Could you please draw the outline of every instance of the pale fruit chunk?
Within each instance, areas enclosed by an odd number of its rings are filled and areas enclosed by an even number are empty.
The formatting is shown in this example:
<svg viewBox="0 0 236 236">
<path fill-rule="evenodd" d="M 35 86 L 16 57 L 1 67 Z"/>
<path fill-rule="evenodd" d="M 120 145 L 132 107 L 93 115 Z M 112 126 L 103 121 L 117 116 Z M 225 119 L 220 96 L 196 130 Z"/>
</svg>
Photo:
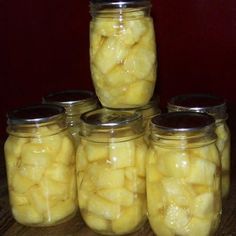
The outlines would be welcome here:
<svg viewBox="0 0 236 236">
<path fill-rule="evenodd" d="M 187 209 L 182 208 L 177 206 L 178 205 L 171 205 L 167 208 L 166 213 L 164 220 L 165 224 L 172 230 L 176 233 L 174 234 L 182 235 L 186 235 L 187 231 L 185 227 L 190 221 L 190 217 L 188 213 Z"/>
<path fill-rule="evenodd" d="M 71 137 L 69 136 L 65 136 L 64 138 L 63 136 L 62 144 L 59 152 L 58 155 L 55 156 L 53 160 L 56 160 L 54 161 L 62 163 L 66 165 L 67 165 L 71 164 L 75 162 L 75 147 Z"/>
<path fill-rule="evenodd" d="M 122 210 L 120 216 L 116 219 L 112 220 L 112 231 L 116 233 L 117 234 L 131 233 L 133 231 L 139 229 L 137 228 L 141 226 L 142 221 L 144 222 L 146 218 L 145 215 L 145 214 L 142 209 L 142 204 L 135 204 Z"/>
<path fill-rule="evenodd" d="M 105 74 L 109 72 L 116 64 L 122 63 L 122 62 L 128 53 L 129 52 L 129 48 L 125 46 L 119 38 L 118 36 L 111 36 L 104 41 L 101 47 L 97 53 L 94 62 L 95 65 L 101 72 Z"/>
<path fill-rule="evenodd" d="M 153 183 L 147 182 L 147 197 L 148 215 L 151 217 L 155 217 L 153 216 L 159 214 L 159 210 L 164 208 L 165 207 L 167 203 L 167 199 L 165 197 L 165 191 L 162 184 L 160 183 Z"/>
<path fill-rule="evenodd" d="M 19 172 L 15 172 L 12 179 L 12 186 L 13 190 L 17 193 L 24 193 L 28 191 L 32 186 L 36 184 L 37 183 L 33 181 L 26 177 L 21 175 Z"/>
<path fill-rule="evenodd" d="M 81 182 L 80 186 L 78 186 L 78 200 L 80 209 L 84 209 L 88 207 L 87 206 L 88 200 L 92 193 L 93 192 L 96 190 L 95 186 L 91 180 L 89 175 L 84 174 L 83 175 L 80 171 L 79 176 Z M 82 174 L 82 176 L 80 175 Z M 76 183 L 78 184 L 78 182 Z"/>
<path fill-rule="evenodd" d="M 146 48 L 155 52 L 156 51 L 155 36 L 155 32 L 154 28 L 153 19 L 148 17 L 147 17 L 143 19 L 145 19 L 146 29 L 145 34 L 144 36 L 140 38 L 139 43 L 140 47 Z"/>
<path fill-rule="evenodd" d="M 36 183 L 39 183 L 42 178 L 45 171 L 46 171 L 46 167 L 27 165 L 22 164 L 17 170 L 18 170 L 20 175 L 24 176 Z"/>
<path fill-rule="evenodd" d="M 54 155 L 57 155 L 60 150 L 62 143 L 63 136 L 60 134 L 55 134 L 57 135 L 52 135 L 44 137 L 35 138 L 31 139 L 32 143 L 42 143 L 45 147 L 47 151 Z"/>
<path fill-rule="evenodd" d="M 100 88 L 99 88 L 96 90 L 99 98 L 103 105 L 109 107 L 117 107 L 121 103 L 120 98 L 121 100 L 121 95 L 123 94 L 126 89 L 124 86 L 120 87 L 112 88 L 104 85 L 102 89 Z M 125 105 L 124 106 L 125 108 Z"/>
<path fill-rule="evenodd" d="M 12 212 L 15 219 L 19 222 L 23 224 L 38 224 L 43 223 L 43 216 L 39 213 L 32 207 L 29 205 L 19 205 L 21 206 L 16 206 L 12 208 Z"/>
<path fill-rule="evenodd" d="M 88 211 L 89 211 L 95 214 L 104 218 L 104 219 L 113 220 L 119 217 L 120 215 L 120 205 L 112 203 L 109 201 L 107 201 L 103 198 L 97 195 L 94 194 L 90 196 L 88 200 Z"/>
<path fill-rule="evenodd" d="M 104 37 L 98 32 L 93 31 L 93 24 L 91 24 L 90 27 L 91 27 L 90 30 L 94 32 L 90 34 L 90 51 L 89 49 L 90 54 L 90 58 L 94 58 L 99 49 L 106 38 Z"/>
<path fill-rule="evenodd" d="M 205 215 L 212 214 L 214 211 L 214 196 L 212 192 L 208 192 L 210 193 L 205 193 L 197 196 L 193 199 L 192 208 L 192 214 L 197 217 L 203 218 L 207 216 Z"/>
<path fill-rule="evenodd" d="M 200 158 L 204 160 L 207 160 L 212 162 L 218 166 L 220 165 L 220 160 L 219 153 L 214 143 L 213 144 L 197 148 L 191 149 L 190 154 L 191 152 L 191 157 L 195 157 Z"/>
<path fill-rule="evenodd" d="M 212 185 L 216 175 L 217 175 L 216 170 L 216 165 L 211 162 L 197 158 L 192 158 L 192 164 L 190 174 L 186 180 L 187 182 L 195 184 Z"/>
<path fill-rule="evenodd" d="M 92 77 L 94 85 L 96 92 L 99 97 L 103 95 L 103 89 L 105 85 L 105 76 L 100 70 L 96 68 L 96 66 L 92 61 L 90 64 Z"/>
<path fill-rule="evenodd" d="M 127 167 L 129 168 L 125 168 L 125 178 L 126 176 L 125 183 L 125 187 L 132 192 L 137 193 L 145 193 L 146 189 L 146 182 L 144 178 L 138 177 L 137 168 L 133 167 Z"/>
<path fill-rule="evenodd" d="M 136 77 L 140 79 L 142 79 L 146 77 L 150 72 L 153 69 L 155 60 L 155 52 L 139 46 L 139 44 L 137 44 L 130 50 L 129 54 L 125 60 L 124 63 L 124 69 L 129 72 L 133 74 Z"/>
<path fill-rule="evenodd" d="M 156 235 L 165 236 L 175 236 L 175 233 L 171 232 L 173 231 L 167 227 L 165 223 L 162 215 L 158 213 L 157 215 L 151 215 L 153 216 L 148 215 L 149 221 L 152 229 L 155 233 Z"/>
<path fill-rule="evenodd" d="M 6 141 L 4 145 L 4 150 L 8 161 L 9 157 L 10 156 L 16 158 L 20 157 L 22 149 L 24 145 L 25 144 L 29 142 L 29 139 L 27 138 L 18 138 L 13 136 L 9 136 Z"/>
<path fill-rule="evenodd" d="M 210 235 L 211 229 L 211 224 L 212 226 L 211 220 L 206 218 L 207 219 L 200 219 L 196 217 L 193 217 L 190 222 L 187 228 L 189 233 L 189 235 L 194 236 L 206 236 Z"/>
<path fill-rule="evenodd" d="M 180 178 L 180 177 L 184 178 L 184 177 L 188 176 L 190 169 L 190 162 L 188 154 L 186 151 L 178 150 L 174 149 L 170 150 L 162 148 L 158 148 L 158 169 L 162 174 L 166 176 L 170 176 Z"/>
<path fill-rule="evenodd" d="M 49 210 L 50 210 L 51 205 L 51 201 L 49 204 L 48 198 L 45 196 L 43 196 L 43 191 L 41 187 L 37 185 L 34 185 L 30 190 L 28 194 L 28 198 L 30 202 L 30 203 L 39 213 L 43 214 Z"/>
<path fill-rule="evenodd" d="M 125 104 L 130 104 L 134 106 L 143 105 L 145 105 L 150 99 L 152 95 L 154 90 L 154 86 L 153 82 L 151 82 L 144 80 L 137 80 L 137 81 L 129 85 L 129 86 L 121 98 L 121 102 L 122 102 Z"/>
<path fill-rule="evenodd" d="M 147 29 L 146 26 L 145 21 L 142 17 L 142 19 L 130 20 L 125 21 L 124 28 L 124 43 L 129 44 L 127 45 L 132 45 L 140 40 L 140 39 L 144 34 Z"/>
<path fill-rule="evenodd" d="M 125 184 L 126 188 L 131 191 L 131 192 L 144 194 L 146 191 L 146 184 L 145 179 L 138 177 L 132 180 L 126 179 Z"/>
<path fill-rule="evenodd" d="M 73 166 L 67 166 L 62 164 L 54 163 L 48 167 L 45 173 L 45 177 L 60 182 L 64 183 L 68 183 L 70 179 L 71 179 L 74 174 L 74 170 Z"/>
<path fill-rule="evenodd" d="M 120 86 L 124 88 L 128 85 L 136 81 L 136 77 L 131 74 L 123 69 L 122 65 L 118 65 L 106 75 L 105 81 L 104 81 L 107 86 L 113 88 L 120 87 Z"/>
<path fill-rule="evenodd" d="M 10 201 L 11 205 L 15 206 L 16 205 L 25 205 L 29 204 L 28 198 L 27 198 L 25 194 L 16 193 L 15 191 L 11 190 L 9 192 Z"/>
<path fill-rule="evenodd" d="M 137 177 L 138 177 L 137 168 L 135 167 L 129 167 L 125 168 L 125 178 L 126 178 L 131 181 L 136 181 Z"/>
<path fill-rule="evenodd" d="M 124 170 L 122 169 L 117 169 L 101 168 L 97 177 L 96 184 L 97 189 L 106 188 L 115 188 L 122 187 L 124 184 Z"/>
<path fill-rule="evenodd" d="M 162 181 L 163 186 L 166 194 L 165 197 L 170 202 L 179 205 L 179 206 L 188 207 L 191 205 L 192 201 L 192 199 L 195 195 L 195 194 L 191 187 L 183 181 L 181 179 L 171 178 L 164 178 Z"/>
<path fill-rule="evenodd" d="M 158 166 L 155 162 L 155 164 L 147 164 L 147 174 L 146 179 L 147 177 L 147 182 L 157 182 L 161 180 L 163 176 L 162 176 L 158 170 Z"/>
<path fill-rule="evenodd" d="M 64 183 L 60 182 L 47 178 L 43 178 L 43 179 L 40 183 L 40 187 L 42 188 L 42 192 L 44 196 L 53 198 L 59 200 L 64 200 L 68 198 L 69 191 L 68 193 L 69 187 L 67 183 Z"/>
<path fill-rule="evenodd" d="M 135 162 L 136 164 L 135 163 L 137 170 L 137 174 L 141 177 L 145 177 L 146 175 L 146 159 L 147 147 L 143 141 L 142 143 L 139 143 L 141 144 L 136 146 L 135 158 Z"/>
<path fill-rule="evenodd" d="M 133 141 L 125 141 L 127 142 L 111 143 L 109 146 L 109 159 L 113 168 L 122 168 L 129 167 L 134 165 L 135 151 L 135 145 Z"/>
<path fill-rule="evenodd" d="M 57 204 L 49 209 L 47 210 L 49 211 L 45 212 L 46 217 L 48 217 L 48 222 L 53 223 L 58 221 L 64 219 L 64 218 L 69 216 L 75 214 L 76 208 L 75 201 L 71 199 L 68 199 L 64 201 L 58 201 Z"/>
<path fill-rule="evenodd" d="M 108 148 L 106 144 L 102 143 L 88 142 L 85 148 L 85 151 L 87 155 L 87 159 L 91 162 L 97 161 L 103 159 L 105 159 L 106 160 L 108 156 Z"/>
<path fill-rule="evenodd" d="M 228 136 L 229 131 L 228 130 L 225 126 L 224 124 L 220 124 L 222 125 L 217 125 L 215 131 L 217 135 L 218 138 L 223 140 L 227 140 L 229 135 Z"/>
<path fill-rule="evenodd" d="M 157 71 L 157 66 L 155 65 L 148 75 L 143 79 L 145 80 L 154 84 L 155 84 Z"/>
<path fill-rule="evenodd" d="M 98 195 L 99 195 L 107 200 L 108 200 L 114 203 L 118 204 L 122 206 L 129 206 L 133 204 L 134 200 L 134 195 L 133 193 L 129 191 L 124 188 L 113 188 L 111 189 L 103 189 L 98 191 Z"/>
<path fill-rule="evenodd" d="M 97 18 L 96 20 L 91 22 L 91 28 L 92 34 L 94 33 L 98 33 L 102 35 L 103 36 L 109 37 L 114 35 L 115 34 L 116 34 L 120 27 L 119 24 L 120 26 L 119 20 L 114 18 L 110 18 L 109 21 L 106 17 L 105 19 L 101 17 L 102 18 Z"/>
<path fill-rule="evenodd" d="M 47 167 L 53 159 L 53 156 L 48 153 L 46 148 L 44 145 L 40 144 L 27 143 L 23 146 L 21 155 L 22 159 L 22 163 L 26 165 L 32 165 L 36 166 Z"/>
<path fill-rule="evenodd" d="M 87 212 L 82 214 L 83 216 L 83 218 L 87 225 L 92 229 L 100 231 L 105 231 L 109 230 L 109 225 L 110 227 L 109 221 L 103 218 L 91 213 Z"/>
</svg>

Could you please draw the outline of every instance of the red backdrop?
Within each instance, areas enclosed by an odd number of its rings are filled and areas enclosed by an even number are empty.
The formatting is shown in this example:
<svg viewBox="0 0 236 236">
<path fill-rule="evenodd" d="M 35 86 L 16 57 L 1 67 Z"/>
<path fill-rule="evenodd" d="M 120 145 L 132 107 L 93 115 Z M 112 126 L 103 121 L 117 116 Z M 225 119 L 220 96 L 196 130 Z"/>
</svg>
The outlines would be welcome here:
<svg viewBox="0 0 236 236">
<path fill-rule="evenodd" d="M 1 135 L 5 135 L 6 120 L 5 115 L 10 109 L 27 104 L 40 102 L 43 95 L 53 91 L 68 89 L 93 89 L 89 67 L 89 22 L 90 18 L 88 5 L 88 1 L 37 0 L 33 1 L 27 0 L 22 1 L 12 0 L 0 0 L 0 76 L 1 82 L 0 131 Z M 156 88 L 163 108 L 169 98 L 177 94 L 189 92 L 208 92 L 225 97 L 229 104 L 236 104 L 236 91 L 233 83 L 236 75 L 235 63 L 236 49 L 236 0 L 184 0 L 180 1 L 166 0 L 153 0 L 152 15 L 154 19 L 157 38 L 159 68 Z"/>
</svg>

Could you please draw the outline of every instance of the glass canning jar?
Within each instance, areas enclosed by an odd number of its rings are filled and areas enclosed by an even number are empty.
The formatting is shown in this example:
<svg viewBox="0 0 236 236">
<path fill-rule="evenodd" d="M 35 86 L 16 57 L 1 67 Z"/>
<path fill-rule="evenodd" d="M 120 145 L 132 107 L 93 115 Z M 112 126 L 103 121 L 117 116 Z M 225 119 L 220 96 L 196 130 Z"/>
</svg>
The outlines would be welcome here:
<svg viewBox="0 0 236 236">
<path fill-rule="evenodd" d="M 213 95 L 203 94 L 184 94 L 171 98 L 168 104 L 168 111 L 172 112 L 173 111 L 186 111 L 203 112 L 207 113 L 211 115 L 215 118 L 216 126 L 215 130 L 217 137 L 216 143 L 218 149 L 220 153 L 222 169 L 222 181 L 221 185 L 222 189 L 222 197 L 225 198 L 229 195 L 230 189 L 230 153 L 231 147 L 230 149 L 231 144 L 230 131 L 226 121 L 228 117 L 226 103 L 224 99 Z"/>
<path fill-rule="evenodd" d="M 43 103 L 52 104 L 54 104 L 62 106 L 65 108 L 66 116 L 66 120 L 70 131 L 75 140 L 76 144 L 78 144 L 79 136 L 79 130 L 80 116 L 84 113 L 98 108 L 99 106 L 99 102 L 97 98 L 93 92 L 85 90 L 64 90 L 66 91 L 61 91 L 53 93 L 51 93 L 43 97 Z"/>
<path fill-rule="evenodd" d="M 188 236 L 197 235 L 213 235 L 219 224 L 221 215 L 220 160 L 218 150 L 215 143 L 216 139 L 214 131 L 214 120 L 210 115 L 191 112 L 175 112 L 158 115 L 151 120 L 151 145 L 148 152 L 147 157 L 146 180 L 148 216 L 150 224 L 154 232 L 160 236 L 173 235 L 184 235 Z"/>
<path fill-rule="evenodd" d="M 122 1 L 116 0 L 90 0 L 90 11 L 92 18 L 90 25 L 90 65 L 94 87 L 99 100 L 104 107 L 111 108 L 129 108 L 142 106 L 148 103 L 153 94 L 156 82 L 156 72 L 157 68 L 156 47 L 155 34 L 153 20 L 150 14 L 151 5 L 150 0 Z"/>
<path fill-rule="evenodd" d="M 119 235 L 127 234 L 138 230 L 147 220 L 145 177 L 145 160 L 147 148 L 144 138 L 144 130 L 142 124 L 142 116 L 138 113 L 123 111 L 115 111 L 103 108 L 98 110 L 85 113 L 81 116 L 81 128 L 80 135 L 81 139 L 76 154 L 78 194 L 78 201 L 81 214 L 85 222 L 91 229 L 100 234 Z"/>
<path fill-rule="evenodd" d="M 64 108 L 59 106 L 43 104 L 16 109 L 8 113 L 8 124 L 7 131 L 9 135 L 4 146 L 8 185 L 11 210 L 16 221 L 24 225 L 33 226 L 49 226 L 58 224 L 66 221 L 74 216 L 78 208 L 76 194 L 75 155 L 75 149 L 73 139 L 66 126 Z"/>
</svg>

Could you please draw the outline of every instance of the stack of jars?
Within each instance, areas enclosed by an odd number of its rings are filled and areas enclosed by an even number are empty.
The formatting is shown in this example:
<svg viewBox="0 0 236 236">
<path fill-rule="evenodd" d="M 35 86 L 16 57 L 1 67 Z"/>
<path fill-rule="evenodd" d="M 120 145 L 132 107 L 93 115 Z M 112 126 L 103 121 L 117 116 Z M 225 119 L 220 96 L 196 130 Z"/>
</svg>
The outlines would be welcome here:
<svg viewBox="0 0 236 236">
<path fill-rule="evenodd" d="M 225 101 L 209 96 L 203 101 L 204 95 L 179 96 L 171 99 L 168 105 L 169 113 L 161 114 L 158 104 L 158 98 L 153 97 L 156 80 L 157 65 L 154 27 L 150 14 L 151 4 L 149 0 L 123 1 L 113 0 L 91 0 L 90 7 L 92 18 L 90 25 L 90 65 L 94 87 L 97 97 L 92 92 L 75 90 L 49 94 L 43 98 L 43 104 L 19 109 L 8 114 L 8 138 L 5 145 L 5 151 L 10 201 L 13 215 L 18 222 L 32 226 L 46 226 L 58 224 L 67 220 L 74 216 L 78 207 L 85 224 L 97 233 L 109 235 L 123 235 L 138 231 L 148 219 L 155 234 L 162 236 L 187 235 L 212 235 L 219 226 L 221 211 L 221 199 L 228 196 L 230 183 L 229 173 L 230 165 L 230 136 L 226 121 L 227 117 Z"/>
<path fill-rule="evenodd" d="M 86 113 L 81 116 L 81 125 L 80 142 L 76 157 L 77 169 L 78 201 L 81 214 L 86 224 L 93 230 L 101 234 L 117 235 L 128 234 L 136 231 L 147 221 L 146 192 L 146 156 L 148 145 L 149 122 L 152 117 L 160 113 L 157 99 L 151 100 L 155 89 L 157 63 L 156 58 L 155 35 L 152 18 L 150 16 L 150 9 L 151 5 L 149 0 L 141 1 L 101 1 L 93 0 L 90 4 L 92 19 L 90 26 L 90 65 L 94 87 L 97 95 L 103 107 L 102 109 Z"/>
</svg>

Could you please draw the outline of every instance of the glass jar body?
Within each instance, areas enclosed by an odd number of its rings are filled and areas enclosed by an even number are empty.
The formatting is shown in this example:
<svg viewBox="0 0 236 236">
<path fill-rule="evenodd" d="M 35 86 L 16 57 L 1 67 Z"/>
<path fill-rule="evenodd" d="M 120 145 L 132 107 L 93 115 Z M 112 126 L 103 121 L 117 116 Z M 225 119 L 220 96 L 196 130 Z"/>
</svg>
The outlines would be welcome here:
<svg viewBox="0 0 236 236">
<path fill-rule="evenodd" d="M 94 4 L 91 5 L 91 12 L 93 17 L 90 23 L 90 61 L 92 78 L 96 93 L 102 105 L 108 108 L 130 108 L 142 106 L 148 103 L 152 96 L 154 91 L 156 80 L 157 61 L 156 56 L 156 47 L 154 27 L 152 18 L 150 16 L 150 3 L 142 6 L 137 6 L 134 4 L 126 6 L 121 4 L 105 5 L 101 9 Z"/>
<path fill-rule="evenodd" d="M 80 123 L 80 117 L 83 113 L 94 110 L 100 107 L 97 101 L 98 100 L 93 100 L 95 101 L 81 103 L 77 105 L 71 105 L 71 108 L 67 107 L 66 111 L 72 111 L 72 113 L 68 112 L 66 117 L 66 121 L 68 125 L 69 130 L 73 137 L 75 141 L 76 146 L 78 146 L 79 141 Z"/>
<path fill-rule="evenodd" d="M 107 143 L 93 142 L 82 138 L 77 153 L 77 171 L 78 197 L 79 207 L 83 218 L 85 222 L 91 229 L 100 234 L 119 235 L 127 234 L 137 231 L 147 220 L 146 214 L 147 212 L 146 208 L 145 167 L 145 155 L 147 148 L 145 143 L 143 137 L 137 139 L 120 142 L 112 141 Z"/>
<path fill-rule="evenodd" d="M 171 98 L 168 104 L 168 112 L 175 112 L 192 111 L 197 112 L 206 113 L 214 117 L 215 121 L 215 132 L 217 137 L 216 144 L 220 154 L 221 163 L 222 167 L 221 190 L 222 197 L 225 199 L 228 197 L 230 190 L 230 170 L 231 154 L 230 156 L 231 150 L 231 136 L 229 128 L 227 124 L 227 119 L 228 117 L 226 103 L 223 98 L 206 94 L 189 94 L 185 95 L 181 95 Z"/>
<path fill-rule="evenodd" d="M 147 197 L 148 215 L 151 226 L 155 233 L 160 236 L 171 235 L 213 235 L 219 225 L 221 213 L 221 190 L 220 186 L 221 178 L 221 167 L 219 155 L 215 142 L 206 136 L 192 140 L 183 136 L 169 139 L 160 135 L 158 139 L 151 141 L 151 147 L 149 148 L 147 164 Z"/>
<path fill-rule="evenodd" d="M 4 145 L 6 164 L 10 203 L 13 215 L 17 222 L 29 226 L 52 226 L 67 221 L 75 215 L 77 210 L 76 187 L 75 164 L 75 149 L 72 137 L 67 129 L 62 128 L 56 123 L 51 124 L 47 124 L 23 126 L 8 127 L 9 135 Z"/>
<path fill-rule="evenodd" d="M 158 102 L 154 100 L 151 100 L 149 103 L 143 106 L 136 109 L 136 111 L 141 113 L 143 117 L 143 123 L 145 131 L 145 140 L 148 146 L 149 146 L 149 140 L 151 132 L 150 131 L 150 126 L 151 120 L 153 117 L 161 114 L 161 110 L 159 109 Z"/>
<path fill-rule="evenodd" d="M 225 120 L 218 120 L 217 119 L 216 124 L 215 132 L 217 136 L 216 144 L 220 154 L 221 164 L 222 168 L 221 187 L 222 198 L 227 198 L 229 194 L 230 190 L 230 170 L 231 154 L 230 156 L 231 144 L 230 131 L 228 126 Z"/>
<path fill-rule="evenodd" d="M 63 90 L 65 91 L 54 92 L 56 93 L 51 93 L 46 96 L 44 96 L 42 100 L 44 104 L 55 104 L 64 107 L 66 114 L 66 122 L 70 132 L 72 135 L 75 141 L 76 145 L 78 145 L 79 135 L 80 117 L 83 113 L 99 108 L 99 103 L 97 98 L 93 92 L 88 90 Z"/>
</svg>

